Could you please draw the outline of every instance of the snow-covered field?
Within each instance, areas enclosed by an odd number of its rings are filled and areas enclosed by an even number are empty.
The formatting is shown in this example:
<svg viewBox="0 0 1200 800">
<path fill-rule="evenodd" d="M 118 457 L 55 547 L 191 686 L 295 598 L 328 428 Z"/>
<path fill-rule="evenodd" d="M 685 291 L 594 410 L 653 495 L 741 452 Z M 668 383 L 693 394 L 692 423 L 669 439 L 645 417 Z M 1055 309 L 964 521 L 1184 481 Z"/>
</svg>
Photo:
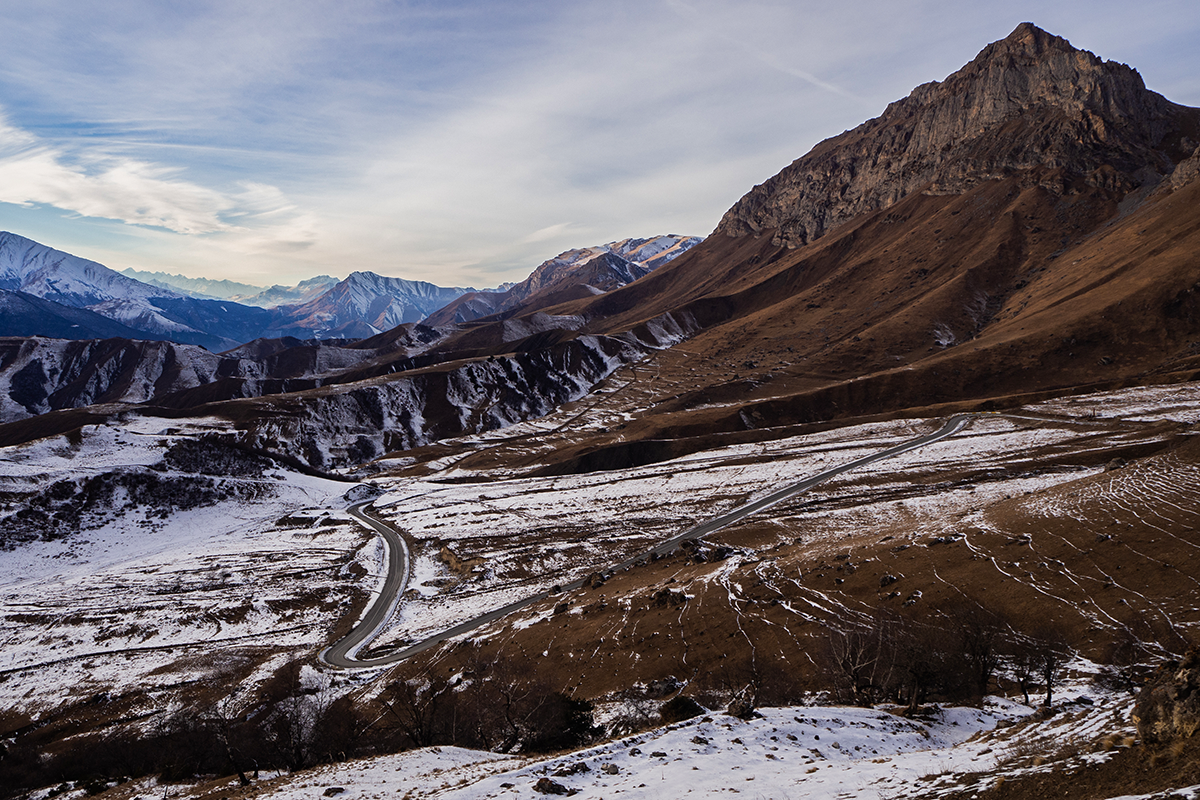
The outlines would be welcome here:
<svg viewBox="0 0 1200 800">
<path fill-rule="evenodd" d="M 349 613 L 354 597 L 375 587 L 382 547 L 345 513 L 344 494 L 353 486 L 277 468 L 251 476 L 211 478 L 225 499 L 192 507 L 126 505 L 121 489 L 89 506 L 78 526 L 55 539 L 22 542 L 0 552 L 0 642 L 0 707 L 35 714 L 70 698 L 220 673 L 220 654 L 243 648 L 303 650 L 322 646 L 340 615 Z M 89 427 L 77 443 L 51 438 L 0 451 L 3 467 L 0 490 L 15 505 L 56 485 L 83 486 L 98 476 L 121 475 L 130 486 L 146 477 L 187 482 L 210 479 L 161 464 L 165 450 L 189 434 L 164 430 L 164 421 L 137 417 L 123 427 Z M 189 433 L 212 432 L 216 421 L 200 421 Z"/>
<path fill-rule="evenodd" d="M 20 542 L 0 552 L 0 707 L 36 716 L 68 700 L 134 687 L 170 686 L 223 674 L 246 662 L 263 674 L 292 658 L 311 658 L 382 580 L 383 550 L 377 539 L 345 514 L 347 485 L 275 468 L 252 475 L 212 478 L 230 498 L 189 508 L 145 508 L 114 501 L 60 539 Z M 644 467 L 571 476 L 489 480 L 449 460 L 426 479 L 382 477 L 377 509 L 416 542 L 414 580 L 389 629 L 375 645 L 409 642 L 515 599 L 602 570 L 706 519 L 806 477 L 936 429 L 938 420 L 900 420 L 711 450 Z M 802 540 L 810 555 L 833 557 L 851 536 L 887 529 L 914 541 L 956 532 L 985 506 L 1011 497 L 1042 504 L 1039 491 L 1099 474 L 1103 467 L 1073 465 L 1059 457 L 1161 440 L 1165 422 L 1190 423 L 1200 418 L 1200 390 L 1187 384 L 1044 403 L 1016 415 L 978 415 L 967 430 L 947 440 L 841 476 L 716 535 L 730 541 L 755 540 L 707 580 L 728 581 L 731 604 L 741 588 L 723 576 L 776 545 Z M 194 474 L 159 462 L 180 441 L 221 430 L 218 420 L 174 421 L 134 417 L 108 426 L 89 426 L 78 441 L 58 437 L 0 450 L 0 512 L 11 510 L 64 481 L 77 485 L 113 471 L 185 480 Z M 463 440 L 474 448 L 563 426 L 562 417 Z M 650 786 L 650 760 L 622 762 L 620 776 L 640 763 L 643 777 L 620 785 L 630 794 Z M 827 762 L 815 774 L 835 776 L 837 758 L 823 747 Z M 539 609 L 509 621 L 527 626 L 550 612 Z M 730 746 L 737 734 L 704 729 Z M 660 783 L 669 770 L 658 763 Z"/>
<path fill-rule="evenodd" d="M 375 506 L 416 542 L 413 590 L 378 645 L 404 645 L 490 609 L 607 568 L 701 522 L 829 468 L 874 453 L 936 429 L 940 420 L 899 420 L 846 427 L 820 433 L 710 450 L 645 467 L 572 476 L 463 482 L 472 475 L 449 460 L 434 479 L 391 481 Z M 1121 424 L 1076 412 L 1073 419 L 1053 418 L 1048 407 L 1009 415 L 978 415 L 966 430 L 950 438 L 844 474 L 731 528 L 729 534 L 751 527 L 774 529 L 775 542 L 790 542 L 801 534 L 812 553 L 838 550 L 855 531 L 893 529 L 911 540 L 953 534 L 977 509 L 1006 498 L 1032 496 L 1045 489 L 1102 472 L 1103 466 L 1038 465 L 1039 459 L 1157 440 L 1162 434 L 1150 421 L 1172 417 L 1155 411 L 1164 391 L 1153 387 L 1144 397 L 1125 391 L 1117 397 L 1126 418 Z M 1200 404 L 1196 387 L 1172 388 L 1170 409 L 1185 422 Z M 493 434 L 470 439 L 483 449 L 499 439 Z M 1104 406 L 1105 396 L 1093 396 L 1088 408 Z"/>
<path fill-rule="evenodd" d="M 993 696 L 980 708 L 943 707 L 917 718 L 905 718 L 891 709 L 812 705 L 761 709 L 757 718 L 746 721 L 717 712 L 550 758 L 510 756 L 452 747 L 432 747 L 382 757 L 320 767 L 263 781 L 256 788 L 256 796 L 273 800 L 303 800 L 328 793 L 344 800 L 378 800 L 391 797 L 476 799 L 533 797 L 551 781 L 579 798 L 659 798 L 748 796 L 754 798 L 932 797 L 954 790 L 986 790 L 1000 780 L 1106 761 L 1132 742 L 1135 731 L 1128 718 L 1130 696 L 1098 694 L 1085 681 L 1077 680 L 1062 692 L 1057 714 L 1043 721 L 1031 716 L 1034 709 Z M 211 796 L 224 791 L 222 785 L 205 785 L 204 794 Z"/>
</svg>

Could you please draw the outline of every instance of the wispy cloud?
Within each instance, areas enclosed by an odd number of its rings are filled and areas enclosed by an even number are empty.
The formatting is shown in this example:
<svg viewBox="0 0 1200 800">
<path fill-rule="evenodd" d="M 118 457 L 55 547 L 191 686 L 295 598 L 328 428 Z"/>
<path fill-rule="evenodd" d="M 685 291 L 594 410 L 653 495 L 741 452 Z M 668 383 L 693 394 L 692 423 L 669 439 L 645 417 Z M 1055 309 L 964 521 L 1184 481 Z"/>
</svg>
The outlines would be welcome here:
<svg viewBox="0 0 1200 800">
<path fill-rule="evenodd" d="M 760 30 L 754 38 L 732 35 L 729 31 L 734 29 L 729 25 L 727 20 L 705 14 L 695 6 L 681 0 L 665 0 L 668 7 L 681 17 L 694 24 L 707 27 L 710 34 L 718 37 L 736 46 L 750 58 L 756 60 L 778 72 L 798 78 L 816 88 L 852 99 L 860 99 L 843 88 L 819 77 L 813 73 L 788 64 L 779 56 L 763 48 L 762 34 Z"/>
<path fill-rule="evenodd" d="M 235 199 L 177 177 L 178 170 L 127 158 L 107 157 L 101 154 L 85 153 L 74 163 L 70 163 L 63 152 L 12 126 L 0 117 L 0 201 L 21 205 L 46 204 L 85 216 L 109 218 L 131 224 L 159 227 L 182 234 L 205 234 L 228 230 L 232 227 L 221 219 L 222 214 L 236 209 Z"/>
<path fill-rule="evenodd" d="M 114 155 L 97 146 L 66 149 L 48 143 L 0 118 L 0 202 L 23 206 L 51 206 L 81 217 L 106 219 L 161 232 L 189 239 L 199 237 L 220 242 L 217 249 L 243 257 L 266 254 L 283 255 L 298 253 L 314 245 L 318 224 L 313 215 L 301 210 L 276 187 L 256 182 L 239 182 L 233 191 L 219 191 L 181 178 L 182 169 Z"/>
<path fill-rule="evenodd" d="M 554 239 L 562 236 L 575 227 L 578 227 L 574 223 L 564 222 L 545 227 L 531 233 L 519 241 L 523 244 L 529 244 L 538 243 Z"/>
</svg>

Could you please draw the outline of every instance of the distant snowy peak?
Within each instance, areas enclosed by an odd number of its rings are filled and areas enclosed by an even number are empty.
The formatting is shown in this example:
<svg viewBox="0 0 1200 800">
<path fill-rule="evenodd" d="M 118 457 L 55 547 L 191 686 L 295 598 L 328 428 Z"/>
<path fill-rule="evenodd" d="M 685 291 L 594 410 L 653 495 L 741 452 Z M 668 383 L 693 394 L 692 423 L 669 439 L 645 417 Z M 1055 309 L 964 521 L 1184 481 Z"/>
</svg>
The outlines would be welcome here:
<svg viewBox="0 0 1200 800">
<path fill-rule="evenodd" d="M 266 308 L 274 308 L 278 306 L 300 304 L 307 302 L 317 297 L 339 282 L 336 278 L 325 274 L 304 280 L 293 286 L 276 285 L 250 293 L 235 295 L 229 299 L 245 304 Z"/>
<path fill-rule="evenodd" d="M 123 275 L 96 262 L 70 255 L 9 232 L 0 232 L 0 288 L 20 292 L 75 308 L 84 308 L 110 301 L 145 300 L 151 298 L 183 298 L 179 292 L 154 286 Z"/>
<path fill-rule="evenodd" d="M 293 286 L 277 285 L 266 287 L 224 279 L 192 278 L 185 275 L 154 271 L 146 271 L 127 268 L 119 273 L 148 284 L 199 299 L 226 300 L 261 308 L 273 308 L 280 305 L 305 303 L 338 283 L 338 279 L 325 274 L 304 280 Z"/>
<path fill-rule="evenodd" d="M 605 245 L 603 247 L 627 260 L 653 270 L 669 262 L 701 242 L 703 237 L 683 237 L 675 235 L 665 235 L 646 239 L 627 239 Z"/>
<path fill-rule="evenodd" d="M 524 299 L 533 293 L 574 277 L 587 277 L 581 282 L 607 291 L 631 282 L 679 256 L 701 241 L 701 237 L 683 237 L 675 235 L 666 235 L 645 239 L 630 238 L 597 246 L 566 251 L 540 265 L 525 281 L 515 285 L 509 290 Z"/>
<path fill-rule="evenodd" d="M 529 308 L 529 303 L 543 307 L 579 296 L 580 292 L 595 294 L 609 291 L 631 283 L 686 252 L 701 241 L 701 237 L 686 237 L 675 235 L 665 235 L 643 239 L 631 238 L 591 247 L 568 250 L 542 263 L 524 281 L 504 286 L 497 290 L 474 292 L 456 300 L 427 318 L 426 322 L 431 325 L 460 324 L 499 313 L 518 313 Z"/>
<path fill-rule="evenodd" d="M 354 272 L 315 298 L 303 304 L 279 307 L 275 310 L 288 319 L 279 323 L 280 335 L 294 335 L 293 330 L 306 329 L 314 332 L 319 337 L 373 335 L 407 322 L 416 322 L 463 295 L 476 291 L 472 288 L 442 287 L 428 282 L 388 277 L 365 271 Z"/>
<path fill-rule="evenodd" d="M 120 274 L 157 287 L 169 289 L 187 296 L 205 299 L 229 300 L 236 299 L 237 295 L 256 294 L 263 291 L 263 287 L 223 279 L 193 278 L 184 275 L 155 271 L 138 270 L 131 267 L 120 271 Z"/>
<path fill-rule="evenodd" d="M 398 297 L 407 297 L 420 298 L 436 302 L 448 297 L 452 298 L 477 290 L 470 287 L 443 287 L 427 282 L 382 276 L 368 271 L 352 272 L 340 285 L 350 286 L 359 291 L 363 291 L 382 295 L 386 294 Z"/>
</svg>

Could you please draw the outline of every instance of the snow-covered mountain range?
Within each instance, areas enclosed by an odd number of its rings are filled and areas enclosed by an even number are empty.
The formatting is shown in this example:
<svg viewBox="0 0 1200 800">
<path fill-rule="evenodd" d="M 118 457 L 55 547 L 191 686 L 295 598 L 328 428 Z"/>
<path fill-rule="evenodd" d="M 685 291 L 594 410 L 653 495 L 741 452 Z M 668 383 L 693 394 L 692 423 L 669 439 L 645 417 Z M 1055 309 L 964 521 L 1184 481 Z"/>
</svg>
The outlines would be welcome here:
<svg viewBox="0 0 1200 800">
<path fill-rule="evenodd" d="M 507 310 L 549 305 L 579 294 L 596 294 L 626 285 L 681 254 L 701 240 L 694 237 L 665 236 L 623 240 L 604 245 L 568 251 L 542 264 L 524 281 L 489 292 L 467 287 L 451 287 L 358 271 L 341 281 L 320 275 L 291 286 L 258 287 L 229 281 L 209 281 L 161 272 L 115 271 L 98 263 L 62 252 L 12 233 L 0 232 L 0 291 L 5 312 L 0 335 L 21 336 L 40 335 L 73 339 L 113 337 L 172 341 L 221 351 L 258 338 L 294 337 L 300 339 L 365 338 L 406 323 L 429 319 L 429 324 L 450 325 Z"/>
<path fill-rule="evenodd" d="M 155 271 L 148 271 L 126 268 L 120 274 L 148 284 L 200 299 L 231 300 L 242 304 L 271 309 L 280 305 L 306 303 L 338 283 L 338 279 L 325 274 L 304 280 L 293 286 L 275 285 L 268 287 L 253 285 L 225 279 L 192 278 L 184 275 Z"/>
<path fill-rule="evenodd" d="M 292 287 L 276 284 L 266 288 L 252 287 L 259 290 L 250 293 L 235 295 L 229 299 L 245 304 L 268 308 L 272 308 L 282 305 L 304 303 L 319 296 L 338 283 L 338 279 L 327 275 L 321 275 L 301 281 Z"/>
<path fill-rule="evenodd" d="M 304 331 L 321 338 L 335 337 L 354 338 L 374 335 L 406 322 L 417 322 L 465 294 L 476 292 L 474 288 L 442 287 L 427 282 L 387 277 L 370 272 L 353 272 L 344 280 L 339 282 L 308 303 L 278 309 L 287 314 L 288 322 L 280 324 L 277 335 L 301 336 Z"/>
<path fill-rule="evenodd" d="M 479 291 L 466 294 L 428 317 L 427 324 L 440 325 L 464 323 L 490 315 L 547 306 L 579 296 L 603 293 L 631 283 L 679 256 L 700 242 L 701 238 L 666 235 L 643 239 L 630 238 L 593 247 L 568 250 L 538 266 L 528 278 L 521 282 L 493 291 Z"/>
<path fill-rule="evenodd" d="M 236 344 L 242 336 L 253 332 L 267 321 L 266 312 L 234 304 L 190 298 L 174 290 L 153 286 L 123 275 L 96 262 L 71 255 L 8 232 L 0 232 L 0 289 L 38 298 L 67 308 L 86 309 L 125 326 L 147 339 L 174 341 L 221 349 Z"/>
</svg>

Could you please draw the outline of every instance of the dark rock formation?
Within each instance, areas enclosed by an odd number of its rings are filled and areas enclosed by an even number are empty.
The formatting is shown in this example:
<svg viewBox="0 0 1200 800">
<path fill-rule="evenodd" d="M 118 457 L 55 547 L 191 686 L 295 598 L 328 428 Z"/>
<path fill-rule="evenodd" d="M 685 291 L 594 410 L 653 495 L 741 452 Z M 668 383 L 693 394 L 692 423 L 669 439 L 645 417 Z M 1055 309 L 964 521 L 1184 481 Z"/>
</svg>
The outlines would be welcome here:
<svg viewBox="0 0 1200 800">
<path fill-rule="evenodd" d="M 659 710 L 660 718 L 664 724 L 671 724 L 693 718 L 705 713 L 706 709 L 695 700 L 689 697 L 679 695 L 662 704 Z"/>
<path fill-rule="evenodd" d="M 1191 649 L 1181 661 L 1171 661 L 1161 667 L 1154 677 L 1140 690 L 1132 716 L 1143 744 L 1166 744 L 1176 740 L 1190 738 L 1200 727 L 1200 654 Z"/>
<path fill-rule="evenodd" d="M 571 792 L 565 786 L 546 777 L 542 777 L 533 786 L 534 791 L 542 794 L 561 795 L 567 795 Z"/>
<path fill-rule="evenodd" d="M 739 719 L 750 720 L 756 716 L 757 695 L 752 686 L 747 685 L 732 698 L 727 707 L 726 713 Z"/>
</svg>

